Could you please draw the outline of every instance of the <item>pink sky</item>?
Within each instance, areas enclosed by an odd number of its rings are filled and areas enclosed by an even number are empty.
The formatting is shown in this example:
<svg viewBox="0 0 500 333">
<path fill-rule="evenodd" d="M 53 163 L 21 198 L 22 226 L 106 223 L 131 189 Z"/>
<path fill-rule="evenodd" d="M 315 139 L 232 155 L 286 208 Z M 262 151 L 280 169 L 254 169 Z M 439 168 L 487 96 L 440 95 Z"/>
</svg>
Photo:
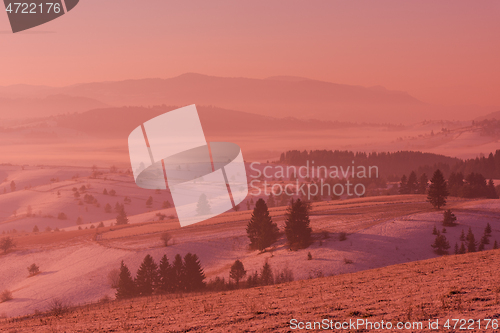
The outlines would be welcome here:
<svg viewBox="0 0 500 333">
<path fill-rule="evenodd" d="M 500 19 L 500 0 L 489 0 L 480 2 L 455 0 L 441 1 L 289 1 L 192 1 L 82 0 L 74 10 L 59 19 L 24 33 L 11 34 L 6 13 L 0 13 L 0 46 L 1 54 L 0 85 L 26 83 L 58 86 L 82 82 L 155 77 L 166 78 L 189 72 L 221 76 L 238 76 L 260 78 L 276 75 L 293 75 L 339 83 L 367 86 L 382 85 L 389 89 L 403 90 L 426 102 L 448 104 L 500 105 Z"/>
</svg>

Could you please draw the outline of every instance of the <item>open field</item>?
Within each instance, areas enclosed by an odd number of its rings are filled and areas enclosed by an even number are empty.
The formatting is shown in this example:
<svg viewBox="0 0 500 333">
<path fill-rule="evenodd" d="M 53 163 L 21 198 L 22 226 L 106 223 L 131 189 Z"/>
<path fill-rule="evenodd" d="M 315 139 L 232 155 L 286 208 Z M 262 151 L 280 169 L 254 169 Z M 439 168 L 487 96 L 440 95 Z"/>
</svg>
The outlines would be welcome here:
<svg viewBox="0 0 500 333">
<path fill-rule="evenodd" d="M 0 255 L 1 265 L 10 269 L 0 271 L 0 290 L 11 290 L 15 299 L 0 304 L 0 313 L 10 317 L 48 310 L 53 299 L 60 299 L 73 305 L 95 302 L 104 297 L 114 297 L 115 290 L 111 288 L 106 275 L 123 260 L 134 274 L 146 254 L 151 254 L 157 263 L 165 253 L 171 261 L 177 253 L 184 255 L 189 252 L 198 254 L 208 280 L 218 276 L 228 279 L 230 265 L 237 259 L 241 260 L 249 274 L 259 270 L 267 260 L 274 270 L 291 269 L 296 280 L 356 272 L 436 257 L 431 247 L 435 237 L 431 232 L 434 225 L 441 229 L 442 211 L 433 210 L 422 195 L 399 195 L 362 198 L 314 203 L 311 218 L 311 226 L 313 230 L 313 243 L 307 250 L 291 251 L 286 247 L 284 234 L 267 252 L 251 251 L 247 248 L 249 243 L 245 229 L 251 211 L 229 212 L 198 224 L 181 228 L 176 220 L 140 222 L 121 227 L 112 226 L 95 229 L 71 230 L 47 233 L 23 233 L 11 234 L 18 245 L 15 251 Z M 448 229 L 446 236 L 452 247 L 459 241 L 460 232 L 470 227 L 478 240 L 488 222 L 494 227 L 490 247 L 494 240 L 500 241 L 500 208 L 497 200 L 470 200 L 450 198 L 448 205 L 457 216 L 459 225 Z M 285 207 L 271 208 L 271 216 L 283 232 Z M 28 278 L 27 267 L 35 262 L 41 269 L 40 275 Z M 170 246 L 164 247 L 160 239 L 161 232 L 169 231 L 173 238 Z M 347 240 L 339 241 L 339 232 L 347 232 Z M 312 256 L 312 260 L 307 260 L 308 251 Z"/>
<path fill-rule="evenodd" d="M 341 322 L 361 319 L 372 322 L 389 321 L 395 326 L 398 322 L 422 323 L 422 329 L 417 326 L 407 331 L 418 332 L 428 331 L 428 319 L 439 320 L 441 329 L 435 331 L 446 331 L 443 326 L 447 319 L 493 319 L 500 320 L 500 276 L 497 268 L 500 263 L 500 249 L 485 252 L 455 255 L 358 272 L 264 287 L 215 293 L 157 296 L 77 307 L 60 316 L 39 315 L 0 322 L 0 330 L 7 332 L 124 332 L 129 331 L 152 332 L 285 332 L 290 331 L 290 320 L 295 319 L 302 322 L 329 320 Z M 364 326 L 359 328 L 358 332 L 366 331 Z"/>
</svg>

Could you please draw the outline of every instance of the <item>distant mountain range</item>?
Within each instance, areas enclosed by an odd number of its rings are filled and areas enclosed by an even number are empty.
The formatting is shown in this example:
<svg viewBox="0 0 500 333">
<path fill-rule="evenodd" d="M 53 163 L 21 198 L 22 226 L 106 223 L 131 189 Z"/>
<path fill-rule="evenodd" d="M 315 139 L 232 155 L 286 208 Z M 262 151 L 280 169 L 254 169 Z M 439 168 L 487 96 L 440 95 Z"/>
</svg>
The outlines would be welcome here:
<svg viewBox="0 0 500 333">
<path fill-rule="evenodd" d="M 297 77 L 279 76 L 265 79 L 231 78 L 217 77 L 190 73 L 167 79 L 148 79 L 107 82 L 86 83 L 57 88 L 23 85 L 0 87 L 0 118 L 37 115 L 45 116 L 68 112 L 78 112 L 98 107 L 112 106 L 116 107 L 123 106 L 184 105 L 193 104 L 218 107 L 274 117 L 289 117 L 336 121 L 387 123 L 409 123 L 430 119 L 471 120 L 473 115 L 485 114 L 494 110 L 468 107 L 455 108 L 434 106 L 421 101 L 404 92 L 388 90 L 378 86 L 370 88 L 326 82 Z M 55 95 L 67 102 L 54 105 L 50 104 Z M 33 102 L 22 102 L 28 98 Z"/>
</svg>

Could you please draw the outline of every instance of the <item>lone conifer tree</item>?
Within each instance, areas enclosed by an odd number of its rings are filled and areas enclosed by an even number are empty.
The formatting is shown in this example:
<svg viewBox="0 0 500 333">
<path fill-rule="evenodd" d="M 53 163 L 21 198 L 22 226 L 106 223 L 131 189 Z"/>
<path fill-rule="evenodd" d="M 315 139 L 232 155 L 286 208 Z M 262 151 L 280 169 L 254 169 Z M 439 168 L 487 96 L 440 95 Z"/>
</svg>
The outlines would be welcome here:
<svg viewBox="0 0 500 333">
<path fill-rule="evenodd" d="M 205 286 L 204 278 L 205 280 L 205 275 L 200 262 L 196 254 L 187 253 L 184 258 L 184 273 L 183 282 L 186 291 L 195 291 L 203 289 Z"/>
<path fill-rule="evenodd" d="M 142 296 L 148 296 L 152 294 L 158 283 L 158 268 L 151 255 L 147 254 L 137 272 L 137 275 L 135 281 L 137 293 Z"/>
<path fill-rule="evenodd" d="M 153 203 L 153 197 L 151 196 L 147 199 L 146 203 L 146 207 L 148 208 L 152 208 L 151 207 Z"/>
<path fill-rule="evenodd" d="M 277 241 L 279 234 L 279 230 L 276 224 L 272 222 L 267 205 L 261 197 L 257 201 L 250 220 L 248 223 L 246 231 L 251 243 L 249 247 L 262 251 Z"/>
<path fill-rule="evenodd" d="M 196 211 L 198 216 L 211 214 L 211 208 L 206 195 L 204 193 L 200 195 L 197 205 L 197 207 Z"/>
<path fill-rule="evenodd" d="M 445 210 L 443 216 L 443 226 L 455 226 L 456 224 L 455 222 L 457 218 L 456 217 L 451 211 L 451 210 L 447 209 L 449 210 Z"/>
<path fill-rule="evenodd" d="M 121 207 L 116 218 L 116 225 L 124 225 L 128 224 L 128 218 L 124 208 L 122 207 Z"/>
<path fill-rule="evenodd" d="M 231 267 L 230 274 L 230 278 L 234 280 L 237 286 L 239 285 L 239 281 L 246 275 L 246 271 L 245 271 L 243 263 L 239 260 L 236 260 Z"/>
<path fill-rule="evenodd" d="M 116 299 L 123 299 L 130 298 L 136 296 L 136 290 L 135 285 L 130 272 L 128 268 L 122 260 L 121 264 L 118 285 L 116 295 Z"/>
<path fill-rule="evenodd" d="M 493 249 L 498 249 L 498 244 L 496 240 L 494 242 Z"/>
<path fill-rule="evenodd" d="M 294 203 L 293 199 L 285 214 L 285 233 L 289 244 L 292 249 L 309 247 L 311 240 L 311 232 L 309 214 L 311 208 L 309 203 L 297 199 Z"/>
<path fill-rule="evenodd" d="M 429 187 L 427 200 L 435 207 L 439 209 L 446 204 L 446 199 L 449 194 L 447 189 L 447 185 L 443 175 L 439 169 L 437 169 L 434 174 L 431 180 L 431 184 Z"/>
<path fill-rule="evenodd" d="M 439 255 L 449 254 L 447 250 L 451 247 L 450 246 L 445 236 L 441 234 L 442 235 L 437 235 L 434 244 L 430 245 L 435 249 L 435 253 Z"/>
<path fill-rule="evenodd" d="M 485 226 L 484 234 L 488 237 L 490 237 L 492 232 L 492 229 L 490 224 L 488 222 L 486 228 Z"/>
<path fill-rule="evenodd" d="M 462 242 L 466 240 L 465 234 L 463 228 L 459 239 L 461 240 L 459 241 L 463 241 Z"/>
</svg>

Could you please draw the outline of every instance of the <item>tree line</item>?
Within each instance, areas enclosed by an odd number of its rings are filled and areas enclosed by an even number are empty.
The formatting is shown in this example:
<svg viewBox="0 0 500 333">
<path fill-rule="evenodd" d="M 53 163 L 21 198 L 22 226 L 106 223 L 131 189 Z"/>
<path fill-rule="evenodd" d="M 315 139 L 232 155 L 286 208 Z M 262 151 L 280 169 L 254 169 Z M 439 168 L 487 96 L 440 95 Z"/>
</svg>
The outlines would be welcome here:
<svg viewBox="0 0 500 333">
<path fill-rule="evenodd" d="M 500 179 L 500 149 L 489 155 L 466 160 L 429 153 L 424 153 L 416 151 L 409 151 L 370 153 L 333 150 L 314 150 L 306 151 L 292 150 L 282 153 L 279 160 L 279 163 L 298 166 L 306 164 L 306 161 L 314 161 L 316 166 L 321 165 L 329 166 L 330 165 L 351 165 L 353 160 L 356 165 L 377 165 L 380 171 L 380 175 L 387 178 L 387 180 L 398 180 L 402 174 L 409 174 L 413 169 L 419 174 L 425 173 L 429 175 L 436 169 L 440 169 L 447 178 L 452 173 L 469 174 L 473 172 L 482 174 L 486 179 Z"/>
<path fill-rule="evenodd" d="M 153 294 L 157 294 L 177 292 L 189 292 L 204 289 L 205 285 L 205 275 L 197 254 L 188 253 L 182 258 L 180 254 L 176 255 L 172 264 L 170 264 L 166 255 L 162 257 L 158 266 L 150 254 L 146 255 L 137 272 L 135 278 L 133 278 L 129 269 L 123 261 L 121 262 L 119 275 L 117 284 L 116 299 L 122 299 L 140 296 L 148 296 Z"/>
</svg>

